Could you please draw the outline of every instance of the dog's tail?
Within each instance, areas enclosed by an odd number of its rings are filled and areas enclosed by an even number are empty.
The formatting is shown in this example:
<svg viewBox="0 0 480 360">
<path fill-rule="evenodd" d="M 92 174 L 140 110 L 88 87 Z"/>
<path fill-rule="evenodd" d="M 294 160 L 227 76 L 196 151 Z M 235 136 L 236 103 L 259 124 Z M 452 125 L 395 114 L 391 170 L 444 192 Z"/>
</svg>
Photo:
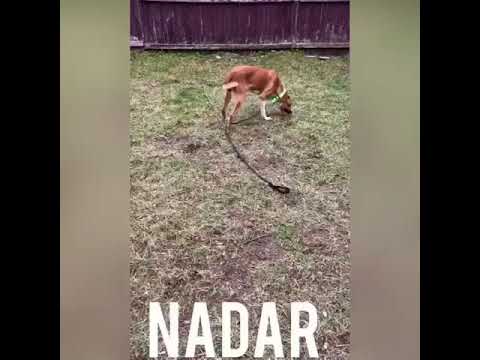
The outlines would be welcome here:
<svg viewBox="0 0 480 360">
<path fill-rule="evenodd" d="M 223 89 L 228 91 L 229 90 L 230 90 L 238 86 L 239 85 L 238 82 L 232 81 L 233 82 L 229 82 L 223 85 Z"/>
</svg>

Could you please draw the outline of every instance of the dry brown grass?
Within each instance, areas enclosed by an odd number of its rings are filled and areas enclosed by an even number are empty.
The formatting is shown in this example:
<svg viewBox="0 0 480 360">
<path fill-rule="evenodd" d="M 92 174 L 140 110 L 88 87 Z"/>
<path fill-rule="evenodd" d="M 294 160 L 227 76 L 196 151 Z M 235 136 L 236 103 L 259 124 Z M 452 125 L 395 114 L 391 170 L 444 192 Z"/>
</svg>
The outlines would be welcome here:
<svg viewBox="0 0 480 360">
<path fill-rule="evenodd" d="M 273 301 L 277 303 L 286 354 L 289 347 L 289 303 L 293 301 L 310 301 L 320 311 L 317 345 L 322 356 L 329 359 L 347 359 L 349 351 L 350 313 L 350 227 L 349 170 L 350 166 L 349 117 L 350 86 L 347 59 L 323 61 L 293 51 L 260 53 L 239 56 L 234 54 L 144 53 L 132 55 L 131 86 L 131 316 L 131 359 L 148 359 L 148 305 L 150 301 L 179 302 L 181 307 L 181 356 L 184 352 L 191 307 L 195 301 L 206 301 L 209 306 L 217 353 L 220 358 L 220 306 L 222 301 L 238 301 L 249 307 L 252 342 L 245 359 L 252 359 L 256 332 L 262 302 Z M 254 116 L 234 128 L 233 137 L 243 153 L 262 174 L 295 190 L 287 196 L 273 192 L 249 172 L 235 156 L 225 138 L 219 116 L 223 100 L 222 82 L 224 74 L 231 66 L 242 63 L 259 64 L 277 69 L 294 99 L 294 115 L 289 119 L 276 116 L 269 123 L 260 118 L 255 98 L 249 100 L 240 117 Z"/>
</svg>

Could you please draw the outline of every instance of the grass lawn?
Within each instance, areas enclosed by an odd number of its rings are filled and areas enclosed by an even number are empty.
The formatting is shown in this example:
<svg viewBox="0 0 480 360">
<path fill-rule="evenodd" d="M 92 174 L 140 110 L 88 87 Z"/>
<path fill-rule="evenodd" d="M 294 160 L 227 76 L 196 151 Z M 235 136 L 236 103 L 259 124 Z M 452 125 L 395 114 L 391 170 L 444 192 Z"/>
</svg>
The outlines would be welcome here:
<svg viewBox="0 0 480 360">
<path fill-rule="evenodd" d="M 349 350 L 351 294 L 350 289 L 350 138 L 350 88 L 348 60 L 342 58 L 326 60 L 305 57 L 302 51 L 258 52 L 245 55 L 226 53 L 165 53 L 153 52 L 131 53 L 130 133 L 131 209 L 131 359 L 148 359 L 148 302 L 180 302 L 180 356 L 184 355 L 192 305 L 196 301 L 206 301 L 210 307 L 212 330 L 218 357 L 221 349 L 221 301 L 239 301 L 249 308 L 251 329 L 257 329 L 262 302 L 276 301 L 284 344 L 285 356 L 289 358 L 289 302 L 310 301 L 319 311 L 319 330 L 316 339 L 321 356 L 331 359 L 347 359 Z M 251 96 L 237 119 L 248 119 L 233 127 L 232 137 L 242 152 L 259 172 L 276 183 L 292 187 L 292 193 L 284 195 L 274 192 L 256 177 L 236 158 L 224 136 L 220 113 L 224 94 L 221 87 L 225 73 L 236 64 L 253 64 L 277 69 L 294 102 L 292 117 L 274 115 L 272 122 L 260 118 L 257 98 Z M 244 359 L 253 359 L 256 331 L 250 330 L 251 344 Z M 270 104 L 267 114 L 276 108 Z"/>
</svg>

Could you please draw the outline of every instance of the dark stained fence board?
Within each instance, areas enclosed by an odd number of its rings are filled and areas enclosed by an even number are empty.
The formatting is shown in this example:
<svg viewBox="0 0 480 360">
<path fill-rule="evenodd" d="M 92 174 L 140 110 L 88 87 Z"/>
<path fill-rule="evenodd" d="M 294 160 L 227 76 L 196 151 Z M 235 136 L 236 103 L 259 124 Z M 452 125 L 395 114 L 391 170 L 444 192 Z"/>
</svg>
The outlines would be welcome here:
<svg viewBox="0 0 480 360">
<path fill-rule="evenodd" d="M 130 6 L 136 12 L 131 14 L 131 35 L 136 37 L 148 49 L 210 49 L 214 50 L 227 49 L 233 50 L 303 48 L 342 48 L 349 49 L 349 2 L 342 0 L 318 0 L 314 1 L 270 0 L 253 1 L 249 0 L 172 0 L 168 1 L 158 0 L 130 0 L 138 6 Z"/>
<path fill-rule="evenodd" d="M 130 37 L 131 45 L 136 47 L 137 46 L 143 46 L 143 32 L 142 27 L 143 29 L 141 18 L 142 14 L 141 9 L 141 5 L 140 0 L 130 0 Z"/>
<path fill-rule="evenodd" d="M 316 42 L 336 44 L 349 42 L 349 3 L 337 3 L 331 2 L 322 4 L 314 3 L 304 3 L 300 4 L 298 10 L 297 41 L 301 43 Z"/>
<path fill-rule="evenodd" d="M 176 3 L 174 7 L 167 3 L 155 3 L 155 5 L 145 4 L 146 15 L 145 22 L 145 42 L 151 44 L 193 45 L 223 44 L 228 45 L 234 44 L 291 43 L 293 39 L 293 28 L 291 22 L 293 18 L 292 7 L 290 3 L 265 3 L 260 6 L 256 4 L 232 4 L 226 5 L 189 3 L 191 4 Z"/>
</svg>

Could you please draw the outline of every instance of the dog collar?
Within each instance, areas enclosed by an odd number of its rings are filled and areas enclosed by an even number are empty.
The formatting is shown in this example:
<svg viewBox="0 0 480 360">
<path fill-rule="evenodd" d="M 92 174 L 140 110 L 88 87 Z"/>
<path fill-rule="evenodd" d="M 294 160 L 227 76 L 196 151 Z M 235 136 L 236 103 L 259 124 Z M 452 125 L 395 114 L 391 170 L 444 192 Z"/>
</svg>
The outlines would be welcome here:
<svg viewBox="0 0 480 360">
<path fill-rule="evenodd" d="M 273 104 L 277 103 L 282 97 L 286 94 L 287 90 L 285 87 L 284 89 L 280 95 L 277 95 L 273 96 L 271 100 Z"/>
</svg>

